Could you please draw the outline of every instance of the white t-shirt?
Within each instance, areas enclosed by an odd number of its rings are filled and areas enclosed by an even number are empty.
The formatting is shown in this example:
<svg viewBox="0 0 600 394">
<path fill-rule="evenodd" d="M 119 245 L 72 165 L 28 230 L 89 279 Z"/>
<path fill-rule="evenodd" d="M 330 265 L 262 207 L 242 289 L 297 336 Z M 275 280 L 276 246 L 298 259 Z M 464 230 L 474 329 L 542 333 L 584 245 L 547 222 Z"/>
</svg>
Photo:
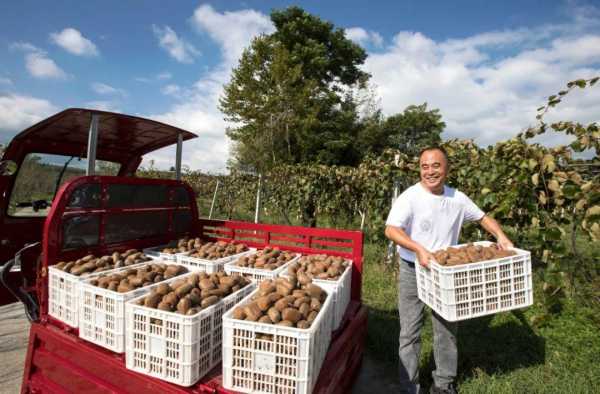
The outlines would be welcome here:
<svg viewBox="0 0 600 394">
<path fill-rule="evenodd" d="M 463 222 L 476 221 L 483 219 L 484 212 L 468 197 L 464 193 L 444 185 L 444 195 L 437 195 L 430 192 L 423 187 L 420 182 L 407 189 L 395 200 L 385 224 L 402 228 L 412 240 L 417 242 L 431 252 L 457 244 Z M 406 260 L 415 262 L 416 258 L 414 252 L 398 246 L 400 257 Z"/>
</svg>

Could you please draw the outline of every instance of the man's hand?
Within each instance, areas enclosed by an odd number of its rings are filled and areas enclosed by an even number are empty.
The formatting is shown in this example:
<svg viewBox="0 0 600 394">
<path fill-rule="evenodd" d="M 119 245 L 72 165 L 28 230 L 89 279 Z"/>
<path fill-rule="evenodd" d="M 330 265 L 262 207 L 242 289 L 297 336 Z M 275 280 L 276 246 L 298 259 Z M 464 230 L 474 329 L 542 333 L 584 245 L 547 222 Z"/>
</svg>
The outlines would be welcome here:
<svg viewBox="0 0 600 394">
<path fill-rule="evenodd" d="M 416 256 L 418 261 L 418 263 L 427 268 L 429 267 L 429 261 L 436 261 L 435 258 L 432 253 L 431 253 L 424 248 L 420 247 L 416 252 Z"/>
<path fill-rule="evenodd" d="M 502 250 L 507 250 L 513 248 L 514 246 L 512 242 L 508 237 L 504 236 L 502 236 L 497 239 L 497 243 Z"/>
</svg>

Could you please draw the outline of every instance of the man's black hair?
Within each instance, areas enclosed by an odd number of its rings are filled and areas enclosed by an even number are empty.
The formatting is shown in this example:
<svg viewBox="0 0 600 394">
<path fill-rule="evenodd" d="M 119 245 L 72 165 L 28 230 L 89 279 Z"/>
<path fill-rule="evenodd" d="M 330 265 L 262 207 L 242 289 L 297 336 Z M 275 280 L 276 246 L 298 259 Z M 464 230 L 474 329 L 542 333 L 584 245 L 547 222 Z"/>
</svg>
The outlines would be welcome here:
<svg viewBox="0 0 600 394">
<path fill-rule="evenodd" d="M 421 150 L 418 157 L 420 158 L 424 152 L 433 150 L 437 150 L 441 152 L 444 156 L 447 163 L 449 163 L 448 155 L 445 149 L 441 146 L 434 145 L 436 146 L 429 146 L 422 149 Z"/>
</svg>

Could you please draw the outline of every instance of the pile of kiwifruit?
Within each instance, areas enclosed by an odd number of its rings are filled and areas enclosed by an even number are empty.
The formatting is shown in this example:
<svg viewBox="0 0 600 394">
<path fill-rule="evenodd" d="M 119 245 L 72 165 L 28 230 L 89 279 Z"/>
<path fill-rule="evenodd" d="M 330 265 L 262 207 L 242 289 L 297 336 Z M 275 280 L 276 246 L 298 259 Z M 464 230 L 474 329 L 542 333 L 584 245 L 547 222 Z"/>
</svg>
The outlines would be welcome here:
<svg viewBox="0 0 600 394">
<path fill-rule="evenodd" d="M 191 251 L 199 248 L 203 245 L 204 241 L 199 237 L 193 238 L 185 237 L 171 243 L 169 244 L 177 246 L 169 246 L 162 249 L 161 250 L 162 253 L 170 254 L 183 253 Z"/>
<path fill-rule="evenodd" d="M 135 249 L 131 249 L 122 253 L 118 252 L 115 252 L 110 255 L 108 255 L 97 257 L 91 254 L 74 261 L 65 262 L 65 261 L 60 262 L 53 266 L 53 267 L 76 276 L 81 276 L 113 269 L 125 267 L 144 262 L 151 259 Z"/>
<path fill-rule="evenodd" d="M 279 278 L 272 280 L 264 280 L 259 285 L 258 292 L 249 303 L 236 307 L 231 314 L 234 319 L 299 328 L 304 329 L 309 328 L 316 318 L 327 296 L 326 292 L 320 287 L 311 283 L 303 286 L 293 278 Z"/>
<path fill-rule="evenodd" d="M 273 270 L 282 266 L 296 257 L 294 253 L 283 251 L 276 247 L 267 247 L 252 254 L 242 256 L 236 261 L 235 266 L 267 270 Z"/>
<path fill-rule="evenodd" d="M 433 253 L 434 257 L 439 264 L 445 266 L 453 266 L 479 262 L 516 255 L 516 252 L 512 250 L 501 250 L 498 245 L 494 243 L 489 246 L 475 245 L 470 243 L 462 247 L 449 247 L 444 250 L 439 250 Z"/>
<path fill-rule="evenodd" d="M 193 315 L 214 304 L 231 294 L 247 286 L 250 282 L 246 279 L 238 274 L 228 275 L 223 272 L 208 274 L 204 272 L 199 272 L 174 281 L 170 283 L 162 283 L 152 289 L 149 295 L 138 300 L 136 304 L 169 312 L 175 312 L 185 315 Z"/>
<path fill-rule="evenodd" d="M 89 283 L 92 285 L 120 293 L 124 293 L 169 279 L 183 274 L 188 272 L 187 268 L 174 264 L 152 263 L 141 267 L 128 269 L 123 271 L 105 275 L 92 279 Z"/>
<path fill-rule="evenodd" d="M 297 262 L 293 263 L 288 267 L 287 272 L 288 276 L 297 277 L 298 281 L 303 285 L 309 283 L 312 279 L 337 280 L 344 272 L 349 264 L 348 261 L 341 257 L 337 256 L 332 256 L 321 254 L 313 255 L 302 256 Z"/>
<path fill-rule="evenodd" d="M 248 246 L 242 243 L 238 243 L 221 241 L 209 242 L 205 243 L 198 248 L 190 252 L 188 256 L 202 259 L 213 260 L 235 255 L 249 250 Z"/>
</svg>

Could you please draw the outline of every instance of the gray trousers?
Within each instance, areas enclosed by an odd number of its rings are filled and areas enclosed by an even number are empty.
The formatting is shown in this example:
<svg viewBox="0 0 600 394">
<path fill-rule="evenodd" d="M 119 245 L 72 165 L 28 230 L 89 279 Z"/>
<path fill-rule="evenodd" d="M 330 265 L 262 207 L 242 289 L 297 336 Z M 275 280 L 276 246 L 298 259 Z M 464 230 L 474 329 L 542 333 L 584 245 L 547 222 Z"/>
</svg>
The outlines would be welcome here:
<svg viewBox="0 0 600 394">
<path fill-rule="evenodd" d="M 419 393 L 419 360 L 421 344 L 420 336 L 424 318 L 424 304 L 418 297 L 415 270 L 414 264 L 400 259 L 400 270 L 398 304 L 400 325 L 399 348 L 399 371 L 401 390 L 407 393 Z M 457 372 L 457 344 L 456 340 L 457 324 L 448 322 L 433 312 L 432 319 L 434 342 L 433 346 L 436 368 L 432 374 L 435 385 L 440 388 L 447 388 L 449 384 L 453 382 Z"/>
</svg>

